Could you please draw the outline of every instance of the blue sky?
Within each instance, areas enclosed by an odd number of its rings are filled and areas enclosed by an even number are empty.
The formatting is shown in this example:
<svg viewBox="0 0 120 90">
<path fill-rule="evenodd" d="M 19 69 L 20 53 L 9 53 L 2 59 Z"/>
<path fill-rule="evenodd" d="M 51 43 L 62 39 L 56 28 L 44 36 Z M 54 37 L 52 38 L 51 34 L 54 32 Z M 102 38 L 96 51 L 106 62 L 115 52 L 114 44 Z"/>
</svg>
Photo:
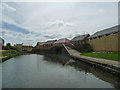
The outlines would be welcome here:
<svg viewBox="0 0 120 90">
<path fill-rule="evenodd" d="M 92 34 L 96 32 L 97 31 L 114 26 L 118 24 L 118 3 L 116 2 L 4 2 L 0 8 L 2 10 L 2 14 L 0 14 L 2 17 L 2 19 L 0 19 L 2 23 L 2 36 L 5 40 L 6 44 L 8 42 L 14 43 L 12 44 L 19 43 L 28 43 L 34 45 L 39 41 L 45 41 L 50 40 L 63 38 L 67 38 L 72 39 L 74 36 L 87 33 Z"/>
<path fill-rule="evenodd" d="M 21 27 L 17 26 L 13 24 L 10 24 L 6 22 L 2 22 L 2 28 L 4 29 L 8 29 L 12 31 L 24 33 L 22 34 L 28 34 L 30 32 L 28 30 Z"/>
</svg>

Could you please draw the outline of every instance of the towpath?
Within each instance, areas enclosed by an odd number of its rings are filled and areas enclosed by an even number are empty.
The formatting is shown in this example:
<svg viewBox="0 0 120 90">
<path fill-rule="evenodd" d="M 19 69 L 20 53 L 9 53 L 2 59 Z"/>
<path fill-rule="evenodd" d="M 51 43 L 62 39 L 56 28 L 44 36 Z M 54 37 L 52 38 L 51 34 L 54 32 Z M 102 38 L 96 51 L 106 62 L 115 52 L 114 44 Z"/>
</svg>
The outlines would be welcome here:
<svg viewBox="0 0 120 90">
<path fill-rule="evenodd" d="M 80 58 L 85 59 L 92 61 L 101 63 L 110 65 L 118 67 L 120 67 L 120 62 L 116 61 L 108 60 L 107 59 L 95 58 L 86 56 L 80 55 L 80 52 L 76 51 L 76 50 L 71 48 L 67 46 L 66 45 L 67 50 L 71 56 Z"/>
</svg>

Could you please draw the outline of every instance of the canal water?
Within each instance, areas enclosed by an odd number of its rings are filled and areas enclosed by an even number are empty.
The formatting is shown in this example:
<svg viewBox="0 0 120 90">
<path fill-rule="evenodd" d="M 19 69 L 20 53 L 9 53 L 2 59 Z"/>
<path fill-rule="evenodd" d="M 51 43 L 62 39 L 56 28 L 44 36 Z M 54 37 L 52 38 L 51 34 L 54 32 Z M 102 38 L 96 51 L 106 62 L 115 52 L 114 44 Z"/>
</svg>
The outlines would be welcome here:
<svg viewBox="0 0 120 90">
<path fill-rule="evenodd" d="M 59 55 L 45 55 L 31 54 L 29 55 L 24 55 L 15 57 L 6 61 L 2 64 L 2 88 L 119 88 L 118 81 L 117 83 L 118 79 L 116 76 L 112 76 L 111 74 L 103 72 L 103 71 L 96 68 L 94 68 L 94 67 L 79 61 L 73 60 L 71 58 Z"/>
</svg>

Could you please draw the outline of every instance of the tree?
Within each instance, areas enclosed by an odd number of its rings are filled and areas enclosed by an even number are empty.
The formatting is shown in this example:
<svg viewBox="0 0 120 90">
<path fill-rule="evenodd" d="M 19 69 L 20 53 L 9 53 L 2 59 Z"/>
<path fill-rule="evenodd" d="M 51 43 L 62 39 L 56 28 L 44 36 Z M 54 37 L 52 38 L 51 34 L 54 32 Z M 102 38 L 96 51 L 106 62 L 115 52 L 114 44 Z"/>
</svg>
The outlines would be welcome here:
<svg viewBox="0 0 120 90">
<path fill-rule="evenodd" d="M 20 48 L 16 46 L 12 46 L 12 49 L 15 50 L 20 51 Z"/>
<path fill-rule="evenodd" d="M 6 46 L 11 47 L 11 43 L 7 43 Z"/>
<path fill-rule="evenodd" d="M 4 48 L 5 50 L 9 50 L 12 49 L 11 43 L 7 43 L 5 47 Z"/>
</svg>

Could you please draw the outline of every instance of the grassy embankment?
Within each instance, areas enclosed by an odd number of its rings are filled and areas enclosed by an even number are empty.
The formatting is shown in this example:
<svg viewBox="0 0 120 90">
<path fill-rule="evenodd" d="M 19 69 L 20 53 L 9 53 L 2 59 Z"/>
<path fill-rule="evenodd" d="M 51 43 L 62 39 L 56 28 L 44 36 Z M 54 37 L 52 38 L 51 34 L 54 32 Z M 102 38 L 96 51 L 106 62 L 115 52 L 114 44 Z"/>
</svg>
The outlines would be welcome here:
<svg viewBox="0 0 120 90">
<path fill-rule="evenodd" d="M 5 51 L 0 51 L 1 55 L 0 53 L 0 58 L 10 57 L 14 57 L 15 56 L 20 55 L 20 52 L 16 50 L 3 50 Z"/>
<path fill-rule="evenodd" d="M 80 55 L 88 56 L 96 58 L 100 58 L 105 59 L 116 61 L 120 61 L 120 52 L 110 52 L 112 53 L 108 52 L 108 53 L 106 52 L 102 53 L 98 52 L 94 53 L 96 52 L 92 53 L 93 52 L 87 52 L 85 53 L 81 53 Z"/>
</svg>

